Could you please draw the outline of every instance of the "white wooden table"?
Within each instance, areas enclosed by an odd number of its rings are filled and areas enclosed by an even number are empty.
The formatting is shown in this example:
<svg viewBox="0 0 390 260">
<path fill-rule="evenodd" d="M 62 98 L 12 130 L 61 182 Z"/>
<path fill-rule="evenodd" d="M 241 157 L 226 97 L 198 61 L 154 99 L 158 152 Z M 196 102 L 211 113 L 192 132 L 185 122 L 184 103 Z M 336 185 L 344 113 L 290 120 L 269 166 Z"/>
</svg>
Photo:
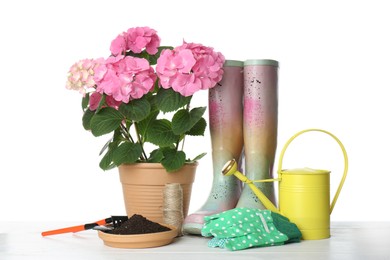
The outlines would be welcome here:
<svg viewBox="0 0 390 260">
<path fill-rule="evenodd" d="M 298 243 L 272 247 L 250 249 L 232 252 L 224 249 L 214 248 L 208 248 L 207 243 L 209 239 L 196 236 L 184 236 L 176 239 L 172 244 L 162 247 L 146 249 L 118 249 L 105 246 L 98 237 L 96 231 L 91 230 L 73 234 L 64 234 L 45 237 L 41 237 L 40 232 L 46 230 L 64 227 L 81 223 L 35 222 L 0 222 L 0 260 L 29 259 L 48 259 L 53 260 L 68 259 L 91 259 L 95 260 L 106 259 L 137 259 L 177 259 L 184 260 L 195 259 L 199 260 L 214 259 L 311 259 L 319 260 L 324 259 L 390 259 L 390 222 L 338 222 L 332 223 L 331 239 L 304 241 Z"/>
</svg>

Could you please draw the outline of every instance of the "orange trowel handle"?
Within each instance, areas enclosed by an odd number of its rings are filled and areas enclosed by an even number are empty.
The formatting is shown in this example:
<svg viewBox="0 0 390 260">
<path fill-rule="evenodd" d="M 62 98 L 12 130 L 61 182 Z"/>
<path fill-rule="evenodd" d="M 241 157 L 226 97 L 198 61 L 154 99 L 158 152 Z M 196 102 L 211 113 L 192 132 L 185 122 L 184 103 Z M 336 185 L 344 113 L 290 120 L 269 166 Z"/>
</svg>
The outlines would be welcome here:
<svg viewBox="0 0 390 260">
<path fill-rule="evenodd" d="M 90 223 L 82 225 L 73 226 L 60 229 L 53 230 L 47 231 L 41 233 L 42 236 L 46 236 L 60 234 L 73 232 L 77 232 L 85 230 L 91 229 L 96 226 L 103 225 L 104 225 L 111 222 L 113 220 L 110 218 L 106 218 L 93 223 Z"/>
</svg>

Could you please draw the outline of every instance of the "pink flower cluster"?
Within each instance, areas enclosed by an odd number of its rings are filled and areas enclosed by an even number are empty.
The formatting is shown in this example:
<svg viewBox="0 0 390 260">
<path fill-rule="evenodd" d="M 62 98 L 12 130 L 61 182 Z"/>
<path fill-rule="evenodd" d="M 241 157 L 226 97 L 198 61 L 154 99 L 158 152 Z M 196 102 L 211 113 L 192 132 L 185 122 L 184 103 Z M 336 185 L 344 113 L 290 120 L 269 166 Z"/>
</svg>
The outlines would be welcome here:
<svg viewBox="0 0 390 260">
<path fill-rule="evenodd" d="M 106 105 L 118 108 L 121 102 L 127 103 L 131 100 L 140 98 L 147 93 L 153 90 L 158 76 L 160 86 L 165 89 L 170 88 L 184 96 L 190 96 L 199 90 L 205 90 L 213 87 L 222 79 L 224 58 L 222 54 L 200 44 L 186 42 L 172 50 L 168 49 L 163 50 L 157 61 L 156 73 L 147 59 L 133 57 L 131 52 L 139 53 L 145 50 L 149 55 L 157 54 L 160 43 L 160 39 L 155 30 L 148 27 L 137 27 L 129 29 L 115 38 L 112 42 L 110 48 L 112 56 L 106 59 L 102 58 L 96 60 L 88 59 L 82 60 L 72 66 L 70 70 L 66 88 L 77 90 L 84 94 L 88 91 L 93 92 L 90 97 L 90 109 L 95 110 L 100 102 L 102 94 L 106 94 Z"/>
<path fill-rule="evenodd" d="M 163 50 L 158 60 L 156 69 L 158 77 L 160 78 L 160 83 L 163 88 L 170 88 L 184 96 L 190 96 L 199 90 L 209 89 L 213 87 L 222 79 L 223 71 L 222 67 L 225 60 L 223 55 L 219 52 L 214 52 L 213 48 L 204 46 L 200 44 L 190 43 L 183 42 L 183 45 L 177 47 L 173 50 Z"/>
<path fill-rule="evenodd" d="M 100 64 L 98 63 L 102 60 L 85 59 L 79 61 L 72 65 L 68 73 L 68 79 L 66 84 L 66 88 L 69 89 L 78 91 L 84 95 L 88 89 L 93 88 L 95 84 L 94 78 L 94 69 Z"/>
<path fill-rule="evenodd" d="M 97 86 L 96 91 L 102 94 L 104 93 L 114 98 L 114 100 L 127 103 L 131 100 L 140 98 L 153 89 L 156 78 L 153 68 L 151 67 L 146 59 L 128 56 L 119 55 L 115 57 L 110 57 L 97 67 L 95 71 L 95 75 L 94 79 Z"/>
<path fill-rule="evenodd" d="M 146 52 L 153 55 L 157 53 L 160 43 L 160 39 L 155 30 L 148 27 L 134 27 L 136 28 L 131 28 L 119 35 L 112 41 L 110 49 L 112 55 L 116 56 L 123 53 L 128 50 L 130 50 L 135 53 L 139 53 L 145 48 Z"/>
</svg>

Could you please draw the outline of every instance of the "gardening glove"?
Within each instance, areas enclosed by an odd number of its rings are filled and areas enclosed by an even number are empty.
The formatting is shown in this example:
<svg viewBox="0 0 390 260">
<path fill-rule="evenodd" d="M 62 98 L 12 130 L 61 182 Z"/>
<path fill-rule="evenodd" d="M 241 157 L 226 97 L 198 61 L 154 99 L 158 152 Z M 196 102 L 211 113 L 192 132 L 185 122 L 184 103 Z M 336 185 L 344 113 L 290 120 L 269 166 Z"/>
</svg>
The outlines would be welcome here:
<svg viewBox="0 0 390 260">
<path fill-rule="evenodd" d="M 291 223 L 287 218 L 279 214 L 266 210 L 243 208 L 237 208 L 217 214 L 204 217 L 205 223 L 201 232 L 204 237 L 215 237 L 209 241 L 208 246 L 226 248 L 230 250 L 240 250 L 253 247 L 280 245 L 287 243 L 300 241 L 301 233 L 295 224 Z"/>
</svg>

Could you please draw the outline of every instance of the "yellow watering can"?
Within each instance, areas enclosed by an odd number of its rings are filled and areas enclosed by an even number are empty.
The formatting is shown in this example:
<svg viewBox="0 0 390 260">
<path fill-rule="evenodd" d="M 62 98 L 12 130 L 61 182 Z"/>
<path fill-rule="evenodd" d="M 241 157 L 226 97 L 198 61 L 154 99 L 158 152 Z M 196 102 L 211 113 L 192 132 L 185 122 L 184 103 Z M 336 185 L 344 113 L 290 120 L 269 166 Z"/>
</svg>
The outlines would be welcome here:
<svg viewBox="0 0 390 260">
<path fill-rule="evenodd" d="M 329 132 L 321 129 L 308 129 L 299 132 L 290 138 L 282 149 L 278 166 L 278 178 L 252 181 L 237 170 L 237 164 L 234 159 L 226 163 L 223 168 L 222 173 L 227 176 L 234 175 L 249 186 L 267 209 L 283 215 L 290 219 L 290 221 L 296 224 L 302 233 L 302 239 L 309 240 L 314 240 L 328 238 L 330 237 L 330 216 L 337 200 L 340 192 L 345 181 L 348 169 L 348 159 L 346 151 L 340 140 L 335 136 Z M 344 156 L 344 171 L 343 176 L 331 204 L 330 203 L 330 171 L 306 168 L 286 170 L 282 170 L 282 162 L 284 154 L 289 144 L 297 137 L 302 134 L 311 131 L 316 131 L 326 133 L 335 139 L 341 148 Z M 279 210 L 254 184 L 254 182 L 272 182 L 279 181 Z"/>
</svg>

